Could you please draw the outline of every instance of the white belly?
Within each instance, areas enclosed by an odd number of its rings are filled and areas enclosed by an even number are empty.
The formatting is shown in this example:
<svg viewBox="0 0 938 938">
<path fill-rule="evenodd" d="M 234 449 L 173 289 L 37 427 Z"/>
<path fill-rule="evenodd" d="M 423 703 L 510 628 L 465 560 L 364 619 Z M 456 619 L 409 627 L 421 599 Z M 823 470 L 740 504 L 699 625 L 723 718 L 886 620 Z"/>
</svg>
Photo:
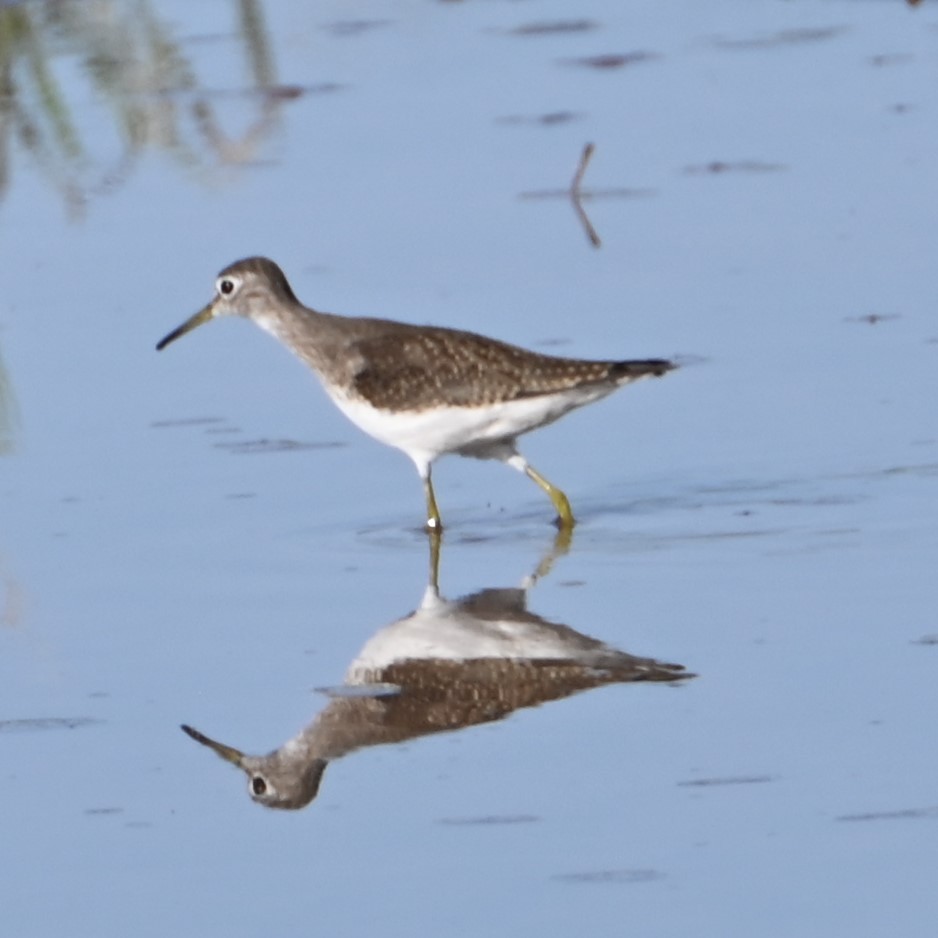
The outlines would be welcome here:
<svg viewBox="0 0 938 938">
<path fill-rule="evenodd" d="M 513 440 L 520 434 L 553 421 L 568 411 L 603 396 L 613 389 L 593 389 L 523 399 L 478 407 L 451 407 L 430 410 L 394 412 L 375 408 L 363 401 L 335 394 L 329 394 L 337 406 L 355 425 L 379 441 L 404 451 L 418 464 L 428 464 L 438 457 L 448 453 L 459 453 L 480 458 L 507 459 L 514 451 Z"/>
</svg>

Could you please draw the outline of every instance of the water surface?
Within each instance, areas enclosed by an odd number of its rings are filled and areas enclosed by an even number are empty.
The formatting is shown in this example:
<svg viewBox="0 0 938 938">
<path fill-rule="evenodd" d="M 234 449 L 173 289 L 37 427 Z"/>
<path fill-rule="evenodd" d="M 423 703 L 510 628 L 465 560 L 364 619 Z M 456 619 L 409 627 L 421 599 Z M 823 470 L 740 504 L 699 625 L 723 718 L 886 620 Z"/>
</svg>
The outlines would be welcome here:
<svg viewBox="0 0 938 938">
<path fill-rule="evenodd" d="M 0 912 L 11 935 L 184 935 L 269 933 L 621 934 L 625 920 L 638 935 L 929 935 L 935 916 L 935 605 L 938 327 L 934 298 L 938 7 L 880 0 L 634 3 L 326 3 L 21 3 L 0 8 L 4 72 L 0 335 L 0 785 L 6 806 Z M 154 342 L 210 298 L 217 269 L 253 252 L 276 258 L 303 300 L 326 310 L 466 327 L 541 349 L 579 356 L 679 356 L 687 367 L 609 398 L 524 441 L 526 456 L 567 491 L 580 521 L 569 549 L 531 581 L 555 542 L 547 500 L 523 478 L 497 464 L 443 460 L 434 477 L 447 528 L 440 565 L 440 601 L 500 596 L 496 613 L 452 613 L 446 628 L 509 620 L 539 632 L 560 627 L 638 659 L 685 667 L 694 679 L 628 682 L 592 662 L 598 685 L 508 708 L 509 668 L 467 671 L 452 654 L 432 703 L 467 688 L 481 703 L 470 721 L 333 748 L 315 798 L 300 810 L 266 811 L 247 795 L 244 776 L 179 731 L 182 723 L 247 753 L 270 753 L 328 712 L 402 713 L 395 684 L 372 672 L 356 691 L 352 662 L 426 601 L 428 561 L 419 482 L 409 462 L 346 424 L 301 365 L 246 322 L 213 323 L 157 356 Z M 596 144 L 574 204 L 568 192 L 585 144 Z"/>
</svg>

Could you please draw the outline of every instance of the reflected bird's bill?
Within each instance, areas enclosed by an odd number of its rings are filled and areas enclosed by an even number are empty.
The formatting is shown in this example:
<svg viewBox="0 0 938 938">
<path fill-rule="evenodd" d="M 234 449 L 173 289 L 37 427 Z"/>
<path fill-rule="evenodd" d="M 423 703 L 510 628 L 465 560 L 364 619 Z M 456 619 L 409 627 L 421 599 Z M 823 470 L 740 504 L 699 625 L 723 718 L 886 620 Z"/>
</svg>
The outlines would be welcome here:
<svg viewBox="0 0 938 938">
<path fill-rule="evenodd" d="M 211 749 L 222 758 L 240 768 L 244 768 L 244 753 L 234 748 L 216 741 L 206 736 L 197 730 L 190 726 L 183 724 L 180 728 L 193 739 Z"/>
</svg>

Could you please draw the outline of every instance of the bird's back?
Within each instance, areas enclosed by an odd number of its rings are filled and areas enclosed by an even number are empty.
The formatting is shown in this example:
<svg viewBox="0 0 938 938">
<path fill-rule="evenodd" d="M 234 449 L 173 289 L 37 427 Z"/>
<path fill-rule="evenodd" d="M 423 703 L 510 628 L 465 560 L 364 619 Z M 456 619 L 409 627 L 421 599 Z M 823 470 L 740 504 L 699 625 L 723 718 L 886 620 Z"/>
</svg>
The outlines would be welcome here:
<svg viewBox="0 0 938 938">
<path fill-rule="evenodd" d="M 666 360 L 597 361 L 550 356 L 463 330 L 411 325 L 381 320 L 359 320 L 360 334 L 349 342 L 345 360 L 355 363 L 349 377 L 348 392 L 382 409 L 418 410 L 434 406 L 477 407 L 591 387 L 608 386 L 609 390 L 642 377 L 662 375 L 675 366 Z"/>
</svg>

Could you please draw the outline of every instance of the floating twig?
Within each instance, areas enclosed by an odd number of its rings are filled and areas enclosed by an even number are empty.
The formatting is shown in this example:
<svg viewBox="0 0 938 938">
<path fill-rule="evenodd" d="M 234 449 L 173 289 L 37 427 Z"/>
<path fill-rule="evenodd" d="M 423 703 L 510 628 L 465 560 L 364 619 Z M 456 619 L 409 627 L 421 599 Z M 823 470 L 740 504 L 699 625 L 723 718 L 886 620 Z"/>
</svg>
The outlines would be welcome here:
<svg viewBox="0 0 938 938">
<path fill-rule="evenodd" d="M 570 191 L 571 197 L 575 199 L 579 199 L 581 194 L 581 183 L 587 167 L 595 150 L 595 145 L 590 142 L 585 145 L 583 150 L 571 184 Z"/>
</svg>

